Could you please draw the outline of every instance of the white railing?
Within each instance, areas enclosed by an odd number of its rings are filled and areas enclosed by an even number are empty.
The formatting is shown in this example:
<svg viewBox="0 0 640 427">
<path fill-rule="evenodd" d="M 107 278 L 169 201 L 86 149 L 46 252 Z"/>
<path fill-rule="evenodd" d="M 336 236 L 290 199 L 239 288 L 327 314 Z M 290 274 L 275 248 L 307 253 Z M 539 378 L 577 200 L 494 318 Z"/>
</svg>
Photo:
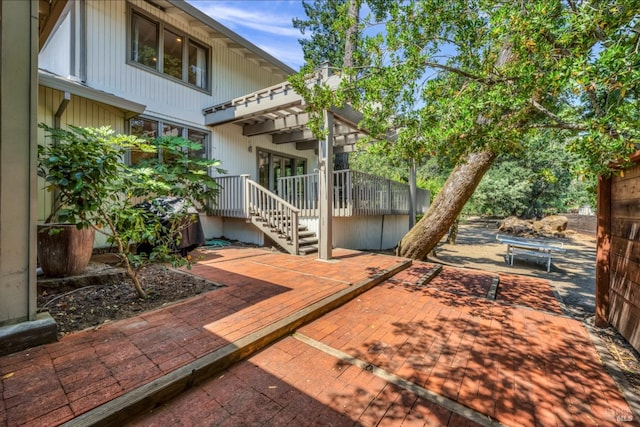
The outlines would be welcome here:
<svg viewBox="0 0 640 427">
<path fill-rule="evenodd" d="M 292 246 L 284 248 L 290 250 L 297 254 L 298 242 L 298 229 L 300 210 L 291 204 L 276 195 L 249 178 L 248 174 L 238 176 L 226 176 L 214 178 L 219 186 L 218 194 L 212 202 L 212 215 L 249 219 L 275 240 L 284 240 Z"/>
<path fill-rule="evenodd" d="M 254 222 L 259 221 L 266 227 L 265 231 L 270 231 L 281 237 L 284 237 L 292 246 L 297 255 L 298 241 L 298 237 L 299 209 L 276 195 L 252 180 L 245 178 L 245 212 Z"/>
<path fill-rule="evenodd" d="M 213 214 L 219 216 L 241 218 L 249 218 L 245 208 L 245 182 L 248 178 L 248 175 L 241 175 L 239 176 L 230 176 L 216 177 L 215 180 L 219 186 L 219 190 L 216 197 L 212 201 Z"/>
<path fill-rule="evenodd" d="M 400 214 L 408 214 L 410 201 L 408 185 L 373 175 L 351 170 L 334 171 L 333 194 L 334 216 L 375 215 Z M 301 216 L 318 216 L 318 174 L 312 174 L 278 178 L 278 194 L 289 203 L 299 208 Z M 429 191 L 417 188 L 416 213 L 424 213 L 429 205 Z"/>
</svg>

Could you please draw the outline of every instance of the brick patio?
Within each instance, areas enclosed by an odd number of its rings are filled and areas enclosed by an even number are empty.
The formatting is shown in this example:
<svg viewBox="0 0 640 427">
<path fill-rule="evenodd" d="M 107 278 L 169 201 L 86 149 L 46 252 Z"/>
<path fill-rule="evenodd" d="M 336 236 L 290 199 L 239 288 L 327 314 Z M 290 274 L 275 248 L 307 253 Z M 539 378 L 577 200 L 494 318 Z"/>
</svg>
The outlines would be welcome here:
<svg viewBox="0 0 640 427">
<path fill-rule="evenodd" d="M 547 281 L 519 276 L 496 274 L 445 267 L 430 283 L 422 283 L 436 266 L 415 261 L 411 266 L 401 258 L 335 249 L 335 260 L 330 262 L 269 252 L 261 249 L 232 247 L 205 251 L 205 258 L 191 272 L 227 286 L 184 302 L 92 330 L 65 336 L 62 341 L 0 358 L 0 425 L 85 425 L 99 419 L 127 421 L 132 425 L 369 425 L 629 425 L 634 415 L 601 363 L 587 330 L 580 322 L 564 316 Z M 153 398 L 133 409 L 119 404 L 142 396 L 145 390 L 195 366 L 204 374 L 191 378 L 190 388 L 157 408 L 134 417 L 135 409 L 148 407 Z M 245 346 L 248 359 L 228 365 L 225 371 L 203 362 Z M 112 408 L 121 412 L 114 418 L 100 418 Z M 315 320 L 327 305 L 332 310 Z M 172 386 L 186 388 L 179 379 Z"/>
</svg>

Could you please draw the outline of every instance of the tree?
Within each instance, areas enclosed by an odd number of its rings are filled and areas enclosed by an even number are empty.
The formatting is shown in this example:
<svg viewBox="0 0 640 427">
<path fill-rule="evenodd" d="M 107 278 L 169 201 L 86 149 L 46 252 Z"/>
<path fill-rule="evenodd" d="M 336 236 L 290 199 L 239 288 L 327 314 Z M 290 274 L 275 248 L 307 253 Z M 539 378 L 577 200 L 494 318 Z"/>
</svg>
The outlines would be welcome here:
<svg viewBox="0 0 640 427">
<path fill-rule="evenodd" d="M 638 92 L 640 81 L 638 0 L 594 2 L 547 0 L 519 2 L 453 0 L 448 2 L 425 0 L 390 3 L 385 32 L 366 37 L 361 43 L 360 57 L 367 59 L 358 70 L 358 78 L 341 88 L 364 114 L 362 125 L 379 138 L 399 129 L 419 137 L 419 146 L 426 154 L 450 158 L 456 165 L 428 212 L 398 244 L 397 255 L 423 259 L 445 234 L 498 155 L 529 150 L 528 143 L 542 132 L 552 132 L 555 139 L 569 139 L 568 149 L 578 155 L 584 173 L 609 173 L 611 162 L 626 158 L 635 149 L 639 134 Z M 405 153 L 412 151 L 413 137 L 387 142 L 390 151 Z M 332 100 L 345 99 L 338 92 Z"/>
<path fill-rule="evenodd" d="M 115 245 L 119 257 L 139 296 L 145 299 L 146 293 L 138 278 L 139 269 L 154 262 L 169 262 L 175 266 L 191 265 L 193 259 L 183 257 L 176 251 L 184 229 L 195 222 L 197 214 L 190 211 L 188 207 L 196 207 L 210 212 L 210 201 L 217 195 L 218 187 L 215 181 L 208 173 L 210 168 L 221 172 L 219 160 L 195 157 L 196 153 L 202 148 L 201 144 L 183 138 L 173 137 L 163 137 L 150 141 L 131 135 L 117 135 L 109 128 L 81 128 L 72 126 L 68 129 L 57 129 L 41 124 L 51 137 L 60 141 L 67 141 L 75 147 L 72 151 L 78 153 L 71 163 L 83 166 L 75 171 L 68 168 L 69 156 L 59 156 L 60 151 L 43 146 L 39 148 L 43 170 L 48 169 L 48 185 L 71 180 L 76 192 L 72 192 L 70 197 L 62 198 L 55 212 L 59 219 L 86 227 L 92 227 L 107 237 L 107 242 Z M 184 209 L 176 212 L 166 212 L 160 203 L 152 203 L 152 210 L 140 203 L 151 195 L 155 197 L 180 197 L 184 204 Z M 135 150 L 154 154 L 136 165 L 128 165 L 122 162 L 127 150 Z M 135 251 L 141 243 L 153 248 L 147 253 Z M 81 154 L 88 151 L 92 155 L 88 156 Z M 156 155 L 162 153 L 161 159 Z"/>
</svg>

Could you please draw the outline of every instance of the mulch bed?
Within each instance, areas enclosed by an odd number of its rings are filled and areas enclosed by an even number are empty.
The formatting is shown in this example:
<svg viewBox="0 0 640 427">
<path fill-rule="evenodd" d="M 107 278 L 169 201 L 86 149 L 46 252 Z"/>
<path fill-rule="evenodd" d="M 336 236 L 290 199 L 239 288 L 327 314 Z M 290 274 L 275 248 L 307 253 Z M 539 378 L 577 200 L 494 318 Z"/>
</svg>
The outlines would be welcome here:
<svg viewBox="0 0 640 427">
<path fill-rule="evenodd" d="M 133 284 L 120 269 L 104 265 L 92 265 L 87 274 L 75 278 L 57 279 L 38 279 L 38 289 L 37 302 L 40 311 L 48 311 L 58 325 L 58 335 L 63 335 L 88 328 L 96 328 L 105 323 L 135 316 L 143 312 L 151 310 L 207 292 L 219 289 L 223 286 L 193 275 L 160 265 L 152 265 L 143 269 L 138 273 L 148 298 L 142 300 L 135 290 Z"/>
</svg>

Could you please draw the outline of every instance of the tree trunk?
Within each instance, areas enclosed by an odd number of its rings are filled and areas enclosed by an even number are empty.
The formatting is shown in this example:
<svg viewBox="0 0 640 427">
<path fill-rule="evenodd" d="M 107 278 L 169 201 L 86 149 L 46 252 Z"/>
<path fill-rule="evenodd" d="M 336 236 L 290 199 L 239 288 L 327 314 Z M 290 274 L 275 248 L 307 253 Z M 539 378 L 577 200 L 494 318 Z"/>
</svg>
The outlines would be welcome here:
<svg viewBox="0 0 640 427">
<path fill-rule="evenodd" d="M 345 46 L 343 62 L 343 68 L 352 68 L 355 66 L 354 57 L 354 53 L 357 47 L 358 37 L 359 16 L 360 4 L 360 0 L 350 0 L 349 3 L 348 16 L 351 22 L 351 24 L 347 30 L 345 36 Z M 349 153 L 346 152 L 334 154 L 334 170 L 345 170 L 349 169 Z"/>
<path fill-rule="evenodd" d="M 456 166 L 445 183 L 442 189 L 425 215 L 400 241 L 396 249 L 396 255 L 419 260 L 425 259 L 445 235 L 454 222 L 486 172 L 490 168 L 496 157 L 496 153 L 489 151 L 472 153 L 467 156 L 466 161 Z"/>
<path fill-rule="evenodd" d="M 354 53 L 357 46 L 358 36 L 359 14 L 360 4 L 360 0 L 350 0 L 349 2 L 348 17 L 351 22 L 351 24 L 347 30 L 345 36 L 345 46 L 343 63 L 343 67 L 348 68 L 354 67 Z"/>
</svg>

